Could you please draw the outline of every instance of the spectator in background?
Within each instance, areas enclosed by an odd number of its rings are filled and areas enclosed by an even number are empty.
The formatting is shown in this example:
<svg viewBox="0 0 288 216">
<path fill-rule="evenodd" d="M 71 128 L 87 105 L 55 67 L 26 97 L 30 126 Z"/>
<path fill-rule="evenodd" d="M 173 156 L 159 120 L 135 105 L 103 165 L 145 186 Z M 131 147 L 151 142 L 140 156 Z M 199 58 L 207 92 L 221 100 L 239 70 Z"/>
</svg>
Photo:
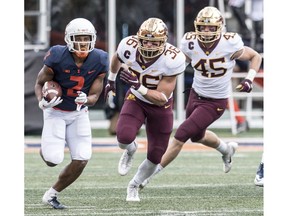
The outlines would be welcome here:
<svg viewBox="0 0 288 216">
<path fill-rule="evenodd" d="M 247 16 L 245 12 L 245 0 L 229 0 L 228 4 L 230 7 L 234 16 L 236 19 L 239 25 L 239 33 L 244 41 L 249 41 L 250 43 L 251 37 L 251 31 L 248 27 L 246 23 Z"/>
<path fill-rule="evenodd" d="M 47 190 L 42 198 L 43 203 L 51 206 L 55 209 L 62 209 L 67 208 L 58 201 L 58 194 L 74 182 L 82 173 L 92 155 L 92 142 L 91 129 L 89 117 L 88 106 L 94 106 L 98 100 L 103 88 L 103 82 L 109 67 L 109 61 L 107 53 L 99 49 L 94 48 L 96 41 L 96 31 L 91 22 L 83 18 L 75 18 L 66 26 L 65 35 L 66 46 L 58 45 L 52 46 L 44 58 L 44 65 L 38 74 L 35 86 L 35 94 L 39 102 L 39 107 L 43 110 L 44 122 L 41 140 L 41 145 L 40 154 L 45 163 L 50 167 L 54 167 L 63 162 L 65 145 L 67 145 L 70 151 L 71 162 L 63 169 L 55 183 Z M 42 88 L 45 82 L 51 80 L 53 80 L 59 83 L 62 89 L 62 98 L 56 97 L 49 102 L 44 99 L 42 93 Z"/>
<path fill-rule="evenodd" d="M 231 8 L 233 14 L 238 22 L 240 29 L 239 27 L 239 32 L 243 39 L 244 43 L 251 43 L 252 48 L 254 48 L 257 52 L 262 53 L 263 51 L 263 18 L 264 20 L 263 11 L 263 0 L 251 0 L 251 13 L 248 15 L 246 15 L 245 10 L 245 4 L 246 0 L 229 0 L 228 4 Z M 247 25 L 246 22 L 247 18 L 251 19 L 253 28 L 250 30 Z M 252 31 L 254 34 L 253 39 L 251 42 L 252 36 Z"/>
<path fill-rule="evenodd" d="M 263 36 L 264 38 L 263 31 L 263 18 L 264 20 L 263 11 L 263 0 L 252 0 L 252 5 L 250 17 L 253 23 L 253 28 L 255 33 L 254 38 L 255 36 L 254 45 L 255 50 L 261 53 L 263 53 Z"/>
</svg>

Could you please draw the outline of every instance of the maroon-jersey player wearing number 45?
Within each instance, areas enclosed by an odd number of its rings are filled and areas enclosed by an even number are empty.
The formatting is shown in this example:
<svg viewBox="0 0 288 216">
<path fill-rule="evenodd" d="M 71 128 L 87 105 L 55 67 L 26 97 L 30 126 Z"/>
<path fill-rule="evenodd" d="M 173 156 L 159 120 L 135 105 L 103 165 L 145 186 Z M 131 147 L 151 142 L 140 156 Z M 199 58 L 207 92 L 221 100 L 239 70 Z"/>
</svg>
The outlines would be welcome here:
<svg viewBox="0 0 288 216">
<path fill-rule="evenodd" d="M 195 71 L 194 78 L 188 101 L 186 108 L 186 120 L 180 125 L 175 134 L 174 138 L 162 158 L 161 162 L 156 171 L 155 174 L 160 171 L 176 158 L 185 142 L 190 139 L 194 142 L 200 143 L 218 150 L 222 155 L 224 173 L 228 173 L 231 169 L 232 159 L 238 144 L 234 142 L 226 143 L 220 139 L 215 133 L 207 129 L 212 123 L 222 116 L 226 108 L 228 98 L 231 91 L 231 78 L 236 59 L 250 61 L 250 69 L 246 77 L 236 88 L 239 91 L 249 93 L 252 89 L 252 83 L 255 76 L 260 67 L 262 59 L 261 55 L 254 50 L 244 45 L 241 38 L 237 33 L 225 32 L 223 30 L 224 26 L 223 17 L 217 8 L 213 7 L 204 7 L 198 14 L 194 22 L 195 28 L 195 32 L 188 32 L 182 37 L 180 48 L 185 54 L 187 58 L 186 61 L 191 64 Z M 147 179 L 140 187 L 144 187 L 151 179 Z"/>
<path fill-rule="evenodd" d="M 137 35 L 124 38 L 119 44 L 117 51 L 112 58 L 110 68 L 107 84 L 105 88 L 105 97 L 112 96 L 111 92 L 115 91 L 115 81 L 117 73 L 119 71 L 120 79 L 131 86 L 127 92 L 117 125 L 116 133 L 120 148 L 125 150 L 120 159 L 118 167 L 118 171 L 120 175 L 126 175 L 131 167 L 133 156 L 137 149 L 136 136 L 142 125 L 145 124 L 148 142 L 148 148 L 147 157 L 138 168 L 137 172 L 133 178 L 129 183 L 127 189 L 126 201 L 140 201 L 138 190 L 140 184 L 147 178 L 151 176 L 160 162 L 162 156 L 166 150 L 173 127 L 173 93 L 176 84 L 177 76 L 185 70 L 185 56 L 181 51 L 171 44 L 167 43 L 168 30 L 164 22 L 157 18 L 150 18 L 143 22 L 139 29 Z"/>
<path fill-rule="evenodd" d="M 109 68 L 109 61 L 107 52 L 95 48 L 96 38 L 96 31 L 91 22 L 83 18 L 75 18 L 66 26 L 65 33 L 65 39 L 67 46 L 57 45 L 50 48 L 44 59 L 44 65 L 38 75 L 35 86 L 35 93 L 39 103 L 39 107 L 43 110 L 44 122 L 41 140 L 41 157 L 48 166 L 52 167 L 56 166 L 62 162 L 64 158 L 64 149 L 66 144 L 69 148 L 71 161 L 63 170 L 59 175 L 58 179 L 52 187 L 45 192 L 42 201 L 56 209 L 62 209 L 66 207 L 58 201 L 58 194 L 75 181 L 82 173 L 92 154 L 92 142 L 91 129 L 89 117 L 88 106 L 93 106 L 98 100 L 104 86 L 103 82 L 106 74 Z M 53 80 L 59 83 L 62 89 L 62 97 L 55 98 L 50 101 L 46 101 L 41 92 L 43 84 L 48 80 Z"/>
</svg>

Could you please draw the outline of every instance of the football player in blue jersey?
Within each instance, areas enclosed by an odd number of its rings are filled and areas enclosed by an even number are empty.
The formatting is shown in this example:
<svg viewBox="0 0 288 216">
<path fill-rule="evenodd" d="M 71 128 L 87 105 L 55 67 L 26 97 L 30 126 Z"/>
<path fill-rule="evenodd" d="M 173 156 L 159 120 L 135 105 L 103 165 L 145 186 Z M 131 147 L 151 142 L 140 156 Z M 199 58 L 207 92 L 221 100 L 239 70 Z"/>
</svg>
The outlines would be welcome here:
<svg viewBox="0 0 288 216">
<path fill-rule="evenodd" d="M 68 46 L 57 45 L 50 48 L 43 60 L 44 64 L 37 77 L 35 87 L 35 93 L 39 102 L 39 106 L 43 111 L 44 123 L 42 133 L 40 154 L 45 163 L 50 167 L 54 167 L 62 162 L 64 158 L 64 151 L 66 144 L 69 149 L 71 161 L 62 171 L 55 182 L 50 189 L 46 191 L 42 199 L 43 203 L 47 204 L 56 209 L 67 208 L 57 200 L 57 195 L 71 184 L 80 176 L 92 155 L 92 140 L 90 122 L 88 111 L 88 106 L 93 106 L 98 100 L 103 88 L 104 79 L 109 67 L 109 61 L 107 52 L 95 48 L 96 38 L 96 31 L 91 22 L 83 18 L 75 18 L 66 26 L 65 33 L 65 41 Z M 54 80 L 60 84 L 63 93 L 61 97 L 55 97 L 49 102 L 44 99 L 42 95 L 42 87 L 47 80 Z"/>
</svg>

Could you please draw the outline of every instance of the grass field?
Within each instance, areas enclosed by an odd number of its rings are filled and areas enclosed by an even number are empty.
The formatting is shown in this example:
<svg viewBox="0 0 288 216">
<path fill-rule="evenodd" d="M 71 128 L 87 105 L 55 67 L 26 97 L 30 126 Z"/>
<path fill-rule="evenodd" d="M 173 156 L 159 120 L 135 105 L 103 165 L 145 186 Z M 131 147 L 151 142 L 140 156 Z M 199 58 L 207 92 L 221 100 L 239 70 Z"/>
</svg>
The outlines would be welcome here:
<svg viewBox="0 0 288 216">
<path fill-rule="evenodd" d="M 80 178 L 60 194 L 59 200 L 70 208 L 63 210 L 55 210 L 41 203 L 41 199 L 44 193 L 54 182 L 62 168 L 70 161 L 67 153 L 63 163 L 53 168 L 45 166 L 37 151 L 25 152 L 25 185 L 24 210 L 25 216 L 68 215 L 72 216 L 117 215 L 140 215 L 211 216 L 259 216 L 264 214 L 263 207 L 263 188 L 256 187 L 253 182 L 256 170 L 261 159 L 262 147 L 240 147 L 235 156 L 232 170 L 226 175 L 222 170 L 222 162 L 220 153 L 206 149 L 199 149 L 187 151 L 182 151 L 175 161 L 168 166 L 148 184 L 146 188 L 140 192 L 141 203 L 129 203 L 125 202 L 127 184 L 135 173 L 138 166 L 146 156 L 145 151 L 140 151 L 136 153 L 132 168 L 127 176 L 120 176 L 117 172 L 117 167 L 122 151 L 112 152 L 94 151 L 93 156 Z"/>
</svg>

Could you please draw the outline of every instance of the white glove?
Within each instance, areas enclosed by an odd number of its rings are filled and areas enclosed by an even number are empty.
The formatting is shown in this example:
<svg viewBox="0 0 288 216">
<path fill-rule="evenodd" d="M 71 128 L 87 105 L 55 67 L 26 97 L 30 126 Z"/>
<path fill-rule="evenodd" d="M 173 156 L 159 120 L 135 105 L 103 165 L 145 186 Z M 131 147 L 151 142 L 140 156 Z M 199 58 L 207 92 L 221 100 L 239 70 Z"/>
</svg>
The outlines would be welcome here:
<svg viewBox="0 0 288 216">
<path fill-rule="evenodd" d="M 60 98 L 62 97 L 57 97 L 55 96 L 50 102 L 46 101 L 43 97 L 41 101 L 39 101 L 39 108 L 43 110 L 47 108 L 51 108 L 58 105 L 58 104 L 62 103 L 63 99 Z"/>
<path fill-rule="evenodd" d="M 78 93 L 78 97 L 76 97 L 75 102 L 77 104 L 81 104 L 81 105 L 86 103 L 87 101 L 87 97 L 86 93 L 85 93 L 81 91 L 76 92 Z"/>
<path fill-rule="evenodd" d="M 114 109 L 116 106 L 114 102 L 114 97 L 115 93 L 113 91 L 109 91 L 108 94 L 108 96 L 107 103 L 110 108 Z"/>
</svg>

